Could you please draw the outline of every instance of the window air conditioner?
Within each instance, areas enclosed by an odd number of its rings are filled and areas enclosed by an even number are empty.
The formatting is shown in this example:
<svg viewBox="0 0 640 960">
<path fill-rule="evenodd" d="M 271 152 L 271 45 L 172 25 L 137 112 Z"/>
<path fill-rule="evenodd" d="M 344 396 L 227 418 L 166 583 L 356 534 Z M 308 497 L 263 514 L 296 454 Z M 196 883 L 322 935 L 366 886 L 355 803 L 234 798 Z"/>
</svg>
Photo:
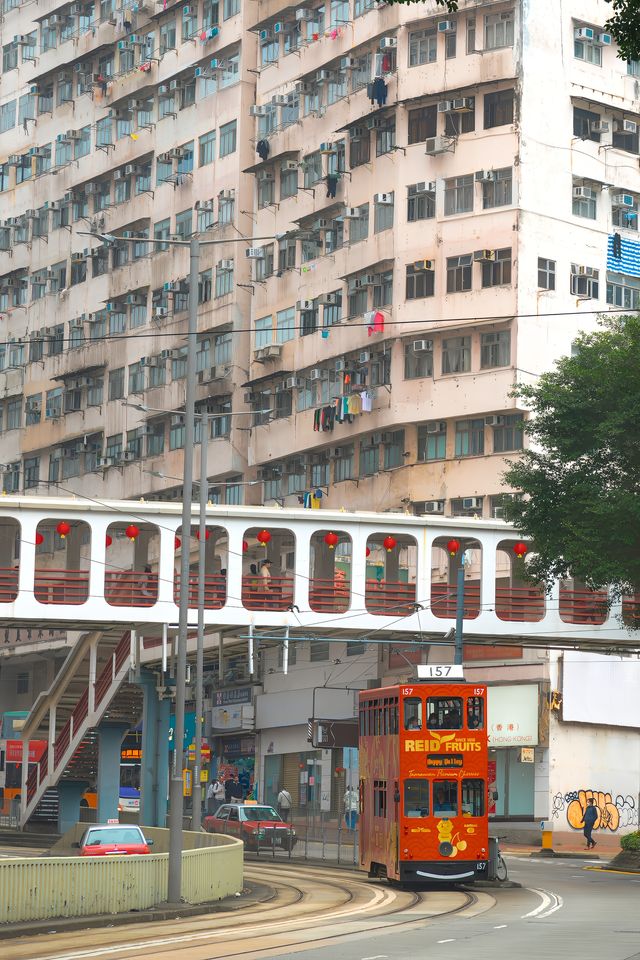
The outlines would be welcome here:
<svg viewBox="0 0 640 960">
<path fill-rule="evenodd" d="M 334 293 L 328 293 L 318 298 L 318 304 L 325 306 L 332 306 L 340 304 L 340 294 Z"/>
<path fill-rule="evenodd" d="M 448 100 L 438 102 L 437 111 L 439 114 L 443 114 L 450 113 L 452 109 L 452 102 Z"/>
<path fill-rule="evenodd" d="M 263 117 L 267 115 L 268 111 L 266 106 L 260 105 L 254 105 L 249 108 L 249 112 L 251 117 Z"/>
<path fill-rule="evenodd" d="M 450 20 L 442 21 L 438 23 L 437 29 L 439 33 L 452 33 L 456 32 L 456 21 Z"/>
<path fill-rule="evenodd" d="M 264 259 L 264 248 L 260 247 L 251 247 L 246 249 L 245 254 L 246 258 L 255 260 Z"/>
<path fill-rule="evenodd" d="M 299 312 L 312 311 L 314 308 L 314 301 L 309 299 L 305 299 L 297 301 L 296 306 L 296 310 Z"/>
<path fill-rule="evenodd" d="M 491 415 L 485 417 L 485 425 L 493 427 L 503 425 L 505 421 L 505 417 L 502 415 Z"/>
<path fill-rule="evenodd" d="M 393 37 L 382 37 L 379 43 L 379 49 L 382 51 L 387 50 L 396 49 L 398 43 L 397 38 Z"/>
<path fill-rule="evenodd" d="M 634 206 L 635 200 L 633 195 L 622 194 L 618 194 L 611 197 L 613 207 L 628 207 L 630 208 Z"/>
<path fill-rule="evenodd" d="M 429 434 L 438 434 L 446 432 L 446 422 L 442 421 L 431 421 L 426 424 L 426 432 Z"/>
<path fill-rule="evenodd" d="M 482 497 L 472 497 L 468 498 L 462 498 L 462 505 L 463 509 L 482 509 Z"/>
<path fill-rule="evenodd" d="M 490 262 L 495 260 L 495 250 L 479 250 L 474 252 L 473 256 L 474 262 Z"/>
<path fill-rule="evenodd" d="M 378 193 L 374 195 L 374 203 L 381 205 L 393 205 L 394 201 L 393 193 Z"/>
<path fill-rule="evenodd" d="M 428 138 L 425 143 L 425 151 L 426 155 L 433 156 L 439 155 L 451 151 L 453 141 L 449 138 L 441 136 L 430 138 Z"/>
<path fill-rule="evenodd" d="M 495 180 L 495 172 L 491 170 L 481 170 L 475 172 L 475 182 L 491 182 Z"/>
<path fill-rule="evenodd" d="M 574 29 L 574 38 L 580 41 L 593 42 L 595 38 L 595 32 L 593 28 L 587 27 L 582 27 Z"/>
<path fill-rule="evenodd" d="M 432 500 L 430 501 L 426 501 L 424 505 L 424 509 L 425 513 L 438 514 L 443 514 L 444 512 L 445 500 Z"/>
<path fill-rule="evenodd" d="M 417 353 L 428 352 L 432 351 L 433 347 L 433 341 L 428 339 L 422 339 L 413 341 L 412 346 L 413 352 Z"/>
<path fill-rule="evenodd" d="M 414 262 L 413 267 L 415 271 L 419 271 L 432 272 L 435 270 L 435 260 L 424 259 L 419 261 Z"/>
<path fill-rule="evenodd" d="M 573 197 L 577 199 L 594 199 L 596 195 L 594 190 L 592 188 L 583 186 L 573 187 Z"/>
</svg>

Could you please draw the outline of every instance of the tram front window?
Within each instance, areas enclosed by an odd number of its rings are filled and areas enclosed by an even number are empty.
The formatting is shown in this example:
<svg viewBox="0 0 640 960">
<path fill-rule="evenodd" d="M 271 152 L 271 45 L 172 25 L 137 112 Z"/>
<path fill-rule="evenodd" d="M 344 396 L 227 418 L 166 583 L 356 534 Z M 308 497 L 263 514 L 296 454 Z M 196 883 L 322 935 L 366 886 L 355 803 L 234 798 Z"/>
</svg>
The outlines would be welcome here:
<svg viewBox="0 0 640 960">
<path fill-rule="evenodd" d="M 408 698 L 404 700 L 404 728 L 406 731 L 411 730 L 422 730 L 422 700 L 418 698 Z"/>
<path fill-rule="evenodd" d="M 467 701 L 467 725 L 470 730 L 484 728 L 484 702 L 482 697 L 469 697 Z"/>
<path fill-rule="evenodd" d="M 405 817 L 412 818 L 427 817 L 429 814 L 429 781 L 425 779 L 413 779 L 404 781 L 404 809 Z"/>
<path fill-rule="evenodd" d="M 462 728 L 462 699 L 458 697 L 452 697 L 448 698 L 440 697 L 432 697 L 427 700 L 427 725 L 428 729 L 448 730 L 456 730 Z"/>
<path fill-rule="evenodd" d="M 457 815 L 458 809 L 458 804 L 457 793 L 458 785 L 456 781 L 434 781 L 433 788 L 433 803 L 434 815 L 444 817 L 453 817 Z"/>
<path fill-rule="evenodd" d="M 462 781 L 462 812 L 463 816 L 472 817 L 484 817 L 485 807 L 486 785 L 483 779 L 469 778 Z"/>
</svg>

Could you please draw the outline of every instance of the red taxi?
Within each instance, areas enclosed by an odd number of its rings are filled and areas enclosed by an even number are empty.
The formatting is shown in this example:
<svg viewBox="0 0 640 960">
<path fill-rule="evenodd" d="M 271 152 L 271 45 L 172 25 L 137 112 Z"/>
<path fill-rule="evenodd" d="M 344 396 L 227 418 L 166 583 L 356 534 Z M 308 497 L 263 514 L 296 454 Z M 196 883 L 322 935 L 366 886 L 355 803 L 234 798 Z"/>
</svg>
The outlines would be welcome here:
<svg viewBox="0 0 640 960">
<path fill-rule="evenodd" d="M 79 856 L 116 856 L 138 854 L 151 854 L 150 848 L 154 841 L 145 837 L 140 827 L 134 825 L 114 824 L 112 825 L 96 825 L 88 828 L 79 842 L 73 844 L 79 851 Z"/>
<path fill-rule="evenodd" d="M 243 840 L 249 850 L 257 850 L 261 847 L 274 847 L 291 851 L 297 841 L 296 833 L 292 826 L 283 820 L 273 807 L 266 805 L 236 803 L 222 804 L 213 816 L 206 816 L 202 827 L 206 832 L 228 834 Z"/>
</svg>

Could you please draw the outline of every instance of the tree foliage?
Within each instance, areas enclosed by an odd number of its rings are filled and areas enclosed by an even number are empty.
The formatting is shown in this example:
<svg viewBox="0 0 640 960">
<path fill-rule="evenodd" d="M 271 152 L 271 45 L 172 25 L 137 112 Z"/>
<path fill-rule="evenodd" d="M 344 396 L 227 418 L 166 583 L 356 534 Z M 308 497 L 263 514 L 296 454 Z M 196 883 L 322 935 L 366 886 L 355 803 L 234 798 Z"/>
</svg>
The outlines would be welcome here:
<svg viewBox="0 0 640 960">
<path fill-rule="evenodd" d="M 601 321 L 601 330 L 578 337 L 576 355 L 559 360 L 554 371 L 543 374 L 535 385 L 519 385 L 514 392 L 533 413 L 525 428 L 532 443 L 518 462 L 511 462 L 504 478 L 510 486 L 526 495 L 508 506 L 508 515 L 518 530 L 534 539 L 535 555 L 531 556 L 530 575 L 545 582 L 570 574 L 595 588 L 611 584 L 616 594 L 640 591 L 640 316 L 628 316 Z"/>
<path fill-rule="evenodd" d="M 612 7 L 612 15 L 605 24 L 605 28 L 613 37 L 619 47 L 619 56 L 625 60 L 635 60 L 640 59 L 640 0 L 606 0 Z M 456 13 L 459 8 L 458 0 L 435 0 L 436 4 L 441 7 L 449 13 Z M 422 0 L 384 0 L 391 5 L 398 3 L 415 3 L 422 2 Z"/>
<path fill-rule="evenodd" d="M 625 60 L 635 60 L 640 59 L 640 0 L 606 0 L 612 7 L 613 13 L 605 25 L 605 29 L 612 34 L 619 48 L 619 56 Z"/>
</svg>

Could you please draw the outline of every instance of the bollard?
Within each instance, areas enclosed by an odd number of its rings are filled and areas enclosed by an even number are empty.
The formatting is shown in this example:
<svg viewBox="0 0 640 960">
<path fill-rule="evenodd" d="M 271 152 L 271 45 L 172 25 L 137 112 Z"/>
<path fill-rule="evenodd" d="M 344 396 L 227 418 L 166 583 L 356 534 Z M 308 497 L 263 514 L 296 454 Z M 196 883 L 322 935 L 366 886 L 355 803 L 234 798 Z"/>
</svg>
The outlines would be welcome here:
<svg viewBox="0 0 640 960">
<path fill-rule="evenodd" d="M 549 853 L 553 853 L 553 835 L 552 824 L 547 821 L 541 821 L 540 825 L 541 831 L 541 850 Z"/>
</svg>

